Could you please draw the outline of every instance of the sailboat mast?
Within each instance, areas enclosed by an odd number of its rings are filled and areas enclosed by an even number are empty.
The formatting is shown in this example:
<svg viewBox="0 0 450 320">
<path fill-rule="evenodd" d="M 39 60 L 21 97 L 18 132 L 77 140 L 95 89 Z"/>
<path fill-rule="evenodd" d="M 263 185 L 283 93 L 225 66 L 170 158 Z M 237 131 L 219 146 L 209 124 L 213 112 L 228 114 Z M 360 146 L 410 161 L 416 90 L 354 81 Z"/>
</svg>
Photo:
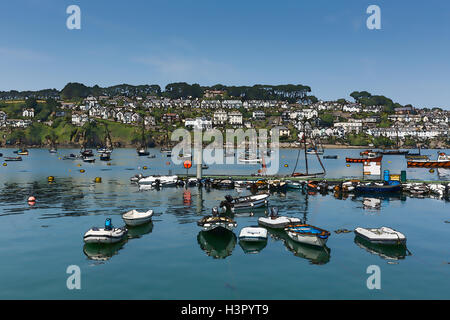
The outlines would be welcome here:
<svg viewBox="0 0 450 320">
<path fill-rule="evenodd" d="M 303 123 L 303 136 L 304 146 L 305 162 L 306 170 L 306 174 L 308 174 L 308 160 L 307 155 L 306 138 L 306 126 L 304 121 Z"/>
</svg>

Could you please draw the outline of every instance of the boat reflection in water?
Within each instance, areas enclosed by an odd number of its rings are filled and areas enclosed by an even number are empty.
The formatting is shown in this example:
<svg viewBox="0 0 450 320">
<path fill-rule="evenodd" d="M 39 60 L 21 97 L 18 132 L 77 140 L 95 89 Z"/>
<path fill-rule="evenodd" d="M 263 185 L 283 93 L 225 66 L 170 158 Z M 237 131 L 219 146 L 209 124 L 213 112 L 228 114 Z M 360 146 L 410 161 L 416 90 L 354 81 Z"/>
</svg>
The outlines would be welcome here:
<svg viewBox="0 0 450 320">
<path fill-rule="evenodd" d="M 153 228 L 153 223 L 151 222 L 145 224 L 133 227 L 129 226 L 127 226 L 128 232 L 128 237 L 131 239 L 141 238 L 144 235 L 152 232 Z"/>
<path fill-rule="evenodd" d="M 363 204 L 363 208 L 369 210 L 380 210 L 381 208 L 381 199 L 377 198 L 372 198 L 366 197 L 362 199 Z"/>
<path fill-rule="evenodd" d="M 244 241 L 240 240 L 239 243 L 239 244 L 244 252 L 244 253 L 249 254 L 256 254 L 263 250 L 265 248 L 267 244 L 267 240 L 263 241 L 253 241 L 255 242 L 249 241 Z"/>
<path fill-rule="evenodd" d="M 201 249 L 206 252 L 207 255 L 211 256 L 216 259 L 223 259 L 231 255 L 232 252 L 236 245 L 237 239 L 235 234 L 231 231 L 224 229 L 219 230 L 209 231 L 200 231 L 197 237 L 197 240 L 199 244 Z"/>
<path fill-rule="evenodd" d="M 295 256 L 306 259 L 312 264 L 322 265 L 328 263 L 330 259 L 331 255 L 331 249 L 325 246 L 323 247 L 318 247 L 300 243 L 290 239 L 286 232 L 283 230 L 278 230 L 267 228 L 272 238 L 283 241 L 287 249 L 292 252 Z"/>
<path fill-rule="evenodd" d="M 370 253 L 377 255 L 386 260 L 396 260 L 405 259 L 406 255 L 411 255 L 405 245 L 386 245 L 374 244 L 356 235 L 354 241 L 360 248 L 364 249 Z"/>
<path fill-rule="evenodd" d="M 83 250 L 84 254 L 91 260 L 100 261 L 106 261 L 118 253 L 123 247 L 128 240 L 124 240 L 117 243 L 109 244 L 92 243 L 88 243 L 84 245 Z"/>
</svg>

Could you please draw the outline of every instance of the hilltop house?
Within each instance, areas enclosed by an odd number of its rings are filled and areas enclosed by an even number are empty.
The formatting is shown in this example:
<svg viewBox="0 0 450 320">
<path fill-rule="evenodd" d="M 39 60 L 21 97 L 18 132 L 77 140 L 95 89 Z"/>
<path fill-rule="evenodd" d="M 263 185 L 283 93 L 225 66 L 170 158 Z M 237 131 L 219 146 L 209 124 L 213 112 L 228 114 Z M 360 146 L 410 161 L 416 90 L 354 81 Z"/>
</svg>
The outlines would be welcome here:
<svg viewBox="0 0 450 320">
<path fill-rule="evenodd" d="M 254 120 L 264 120 L 265 118 L 265 112 L 260 110 L 255 110 L 257 111 L 253 111 L 253 115 L 252 116 Z"/>
<path fill-rule="evenodd" d="M 32 108 L 27 108 L 23 110 L 22 115 L 24 117 L 28 117 L 33 118 L 35 114 L 34 113 L 34 109 Z"/>
<path fill-rule="evenodd" d="M 83 126 L 89 119 L 88 115 L 84 114 L 74 113 L 72 115 L 72 124 L 76 125 L 77 126 Z"/>
<path fill-rule="evenodd" d="M 228 119 L 228 113 L 223 110 L 219 110 L 215 112 L 214 111 L 213 120 L 215 125 L 222 125 L 226 123 Z"/>
<path fill-rule="evenodd" d="M 233 111 L 228 114 L 228 120 L 229 124 L 234 125 L 241 126 L 243 123 L 243 117 L 241 112 L 237 111 Z"/>
<path fill-rule="evenodd" d="M 271 137 L 273 132 L 273 131 L 278 130 L 279 132 L 279 137 L 289 137 L 290 135 L 290 129 L 284 126 L 274 126 L 270 132 Z"/>
<path fill-rule="evenodd" d="M 212 120 L 205 118 L 207 117 L 201 117 L 203 118 L 190 119 L 186 119 L 185 122 L 185 127 L 190 127 L 194 129 L 205 130 L 211 129 L 212 127 Z"/>
<path fill-rule="evenodd" d="M 5 127 L 7 122 L 7 115 L 4 111 L 0 111 L 0 125 L 1 127 Z"/>
</svg>

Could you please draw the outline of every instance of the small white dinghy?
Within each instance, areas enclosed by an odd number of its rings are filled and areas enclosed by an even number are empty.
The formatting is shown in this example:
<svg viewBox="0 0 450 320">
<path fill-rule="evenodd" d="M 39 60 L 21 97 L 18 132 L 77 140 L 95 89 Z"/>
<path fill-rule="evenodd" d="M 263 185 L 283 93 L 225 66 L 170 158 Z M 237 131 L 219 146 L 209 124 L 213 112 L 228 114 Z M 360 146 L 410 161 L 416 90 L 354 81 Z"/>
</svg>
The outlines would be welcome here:
<svg viewBox="0 0 450 320">
<path fill-rule="evenodd" d="M 107 219 L 105 223 L 105 227 L 103 228 L 93 227 L 85 233 L 83 238 L 85 243 L 101 243 L 108 244 L 120 242 L 122 240 L 126 237 L 128 231 L 125 227 L 119 228 L 114 228 L 111 223 L 111 219 Z"/>
<path fill-rule="evenodd" d="M 145 212 L 140 212 L 136 210 L 132 210 L 122 215 L 122 217 L 125 223 L 129 226 L 136 226 L 144 224 L 150 222 L 153 214 L 153 210 L 149 210 Z"/>
<path fill-rule="evenodd" d="M 288 225 L 293 224 L 297 224 L 301 222 L 301 219 L 293 217 L 279 216 L 278 213 L 277 208 L 271 208 L 271 213 L 272 214 L 267 217 L 260 217 L 257 222 L 261 225 L 275 229 L 285 228 Z"/>
<path fill-rule="evenodd" d="M 363 228 L 359 227 L 354 230 L 356 235 L 372 243 L 377 244 L 400 245 L 406 244 L 406 237 L 401 233 L 393 229 L 387 227 L 375 228 Z"/>
<path fill-rule="evenodd" d="M 244 227 L 240 232 L 239 236 L 239 240 L 242 241 L 254 242 L 265 241 L 267 240 L 267 231 L 265 228 L 257 227 Z"/>
</svg>

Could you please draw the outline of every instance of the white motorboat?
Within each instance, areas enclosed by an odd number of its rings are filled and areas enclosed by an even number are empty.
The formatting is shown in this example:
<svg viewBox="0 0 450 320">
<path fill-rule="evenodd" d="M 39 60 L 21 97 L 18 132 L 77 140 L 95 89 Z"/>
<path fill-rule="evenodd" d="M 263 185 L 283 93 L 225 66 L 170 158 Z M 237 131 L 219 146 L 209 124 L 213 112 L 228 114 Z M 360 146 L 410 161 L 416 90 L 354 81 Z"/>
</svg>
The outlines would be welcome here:
<svg viewBox="0 0 450 320">
<path fill-rule="evenodd" d="M 242 241 L 257 242 L 262 241 L 266 241 L 267 239 L 267 231 L 265 228 L 259 227 L 244 227 L 240 232 L 239 236 L 239 240 Z"/>
<path fill-rule="evenodd" d="M 356 235 L 370 242 L 375 244 L 398 245 L 402 245 L 406 244 L 406 237 L 401 233 L 395 230 L 388 227 L 374 228 L 365 228 L 359 227 L 354 230 Z"/>
<path fill-rule="evenodd" d="M 285 228 L 285 230 L 291 239 L 297 242 L 315 246 L 324 247 L 330 235 L 330 232 L 307 224 L 293 224 L 295 225 L 290 225 Z"/>
<path fill-rule="evenodd" d="M 260 194 L 234 198 L 229 195 L 225 196 L 226 200 L 221 202 L 220 206 L 223 211 L 229 210 L 233 211 L 253 209 L 268 205 L 268 200 L 269 194 L 264 193 Z"/>
<path fill-rule="evenodd" d="M 144 224 L 150 222 L 153 215 L 153 210 L 149 210 L 145 212 L 140 212 L 136 210 L 132 210 L 122 215 L 122 217 L 127 226 L 136 226 Z"/>
<path fill-rule="evenodd" d="M 88 163 L 94 163 L 95 161 L 96 160 L 94 156 L 83 156 L 82 161 Z"/>
<path fill-rule="evenodd" d="M 85 233 L 83 238 L 85 243 L 103 243 L 105 244 L 116 243 L 122 240 L 126 237 L 128 231 L 125 227 L 117 228 L 113 227 L 110 219 L 106 219 L 105 226 L 104 228 L 93 227 Z"/>
<path fill-rule="evenodd" d="M 174 175 L 170 176 L 152 176 L 144 177 L 137 182 L 140 184 L 148 184 L 156 186 L 165 187 L 174 186 L 177 184 L 178 180 L 178 176 Z"/>
</svg>

